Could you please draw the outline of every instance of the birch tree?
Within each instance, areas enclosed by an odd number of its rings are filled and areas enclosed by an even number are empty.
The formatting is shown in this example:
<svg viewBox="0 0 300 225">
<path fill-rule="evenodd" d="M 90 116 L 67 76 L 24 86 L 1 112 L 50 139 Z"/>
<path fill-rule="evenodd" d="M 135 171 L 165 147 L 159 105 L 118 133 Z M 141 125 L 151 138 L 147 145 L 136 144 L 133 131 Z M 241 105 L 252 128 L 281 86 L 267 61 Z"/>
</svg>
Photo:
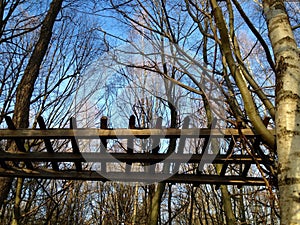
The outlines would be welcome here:
<svg viewBox="0 0 300 225">
<path fill-rule="evenodd" d="M 262 2 L 268 26 L 269 36 L 274 54 L 276 65 L 275 71 L 276 77 L 276 139 L 278 158 L 278 183 L 280 196 L 281 218 L 281 224 L 299 224 L 300 220 L 300 205 L 299 201 L 300 193 L 300 174 L 299 170 L 300 160 L 299 154 L 300 134 L 300 113 L 299 109 L 300 105 L 300 51 L 296 41 L 285 5 L 285 1 L 281 0 L 276 1 L 272 0 L 266 0 Z"/>
</svg>

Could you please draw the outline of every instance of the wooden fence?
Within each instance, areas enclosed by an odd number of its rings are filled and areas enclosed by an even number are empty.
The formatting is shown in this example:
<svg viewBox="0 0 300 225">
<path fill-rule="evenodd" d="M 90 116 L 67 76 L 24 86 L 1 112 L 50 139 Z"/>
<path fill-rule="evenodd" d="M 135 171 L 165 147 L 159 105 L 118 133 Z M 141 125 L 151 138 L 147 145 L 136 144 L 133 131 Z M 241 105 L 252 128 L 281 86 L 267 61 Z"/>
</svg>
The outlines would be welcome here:
<svg viewBox="0 0 300 225">
<path fill-rule="evenodd" d="M 31 178 L 85 180 L 139 182 L 151 182 L 162 181 L 172 183 L 185 183 L 222 185 L 276 185 L 276 179 L 274 173 L 274 160 L 266 154 L 258 136 L 250 129 L 224 129 L 188 128 L 188 119 L 186 119 L 181 129 L 169 128 L 162 129 L 162 120 L 158 119 L 154 129 L 140 129 L 135 127 L 135 118 L 131 115 L 127 129 L 110 129 L 107 125 L 107 118 L 102 116 L 100 128 L 76 128 L 76 119 L 70 118 L 70 128 L 47 128 L 42 117 L 38 118 L 39 129 L 16 129 L 10 117 L 5 117 L 8 129 L 0 129 L 0 136 L 3 141 L 12 140 L 16 143 L 17 151 L 0 151 L 0 176 Z M 179 170 L 174 172 L 168 170 L 156 170 L 132 171 L 133 164 L 148 165 L 158 165 L 165 168 L 171 164 Z M 205 150 L 212 140 L 224 139 L 226 143 L 226 151 L 215 154 Z M 79 140 L 93 140 L 100 140 L 100 150 L 96 152 L 83 151 Z M 202 150 L 197 152 L 192 149 L 186 154 L 183 149 L 186 145 L 186 140 L 193 138 L 202 141 Z M 169 140 L 177 139 L 176 152 L 162 152 L 160 148 L 162 140 Z M 136 151 L 134 140 L 151 140 L 152 148 L 148 151 Z M 121 139 L 127 139 L 124 151 L 116 151 L 108 150 L 111 140 L 117 141 Z M 43 143 L 44 151 L 37 150 L 38 148 L 27 148 L 24 144 L 28 139 L 37 143 Z M 125 166 L 123 170 L 117 171 L 110 171 L 110 163 L 117 162 Z M 246 150 L 238 144 L 243 138 L 252 143 L 253 148 Z M 56 149 L 55 141 L 65 141 L 71 150 L 67 151 L 63 148 Z M 211 165 L 209 172 L 204 169 L 184 170 L 178 167 L 193 168 L 201 163 L 202 167 Z M 217 173 L 213 166 L 215 164 L 222 164 L 222 170 Z M 101 169 L 93 169 L 93 163 L 101 165 Z M 228 175 L 232 168 L 236 170 L 235 175 Z M 241 151 L 234 151 L 239 147 Z"/>
</svg>

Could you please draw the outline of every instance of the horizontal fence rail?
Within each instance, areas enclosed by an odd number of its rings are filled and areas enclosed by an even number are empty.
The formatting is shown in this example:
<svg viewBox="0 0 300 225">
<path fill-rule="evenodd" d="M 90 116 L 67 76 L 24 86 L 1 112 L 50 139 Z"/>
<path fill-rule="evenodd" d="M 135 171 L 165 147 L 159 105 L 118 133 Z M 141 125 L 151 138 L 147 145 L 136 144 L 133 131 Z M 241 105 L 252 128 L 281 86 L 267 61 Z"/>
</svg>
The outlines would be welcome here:
<svg viewBox="0 0 300 225">
<path fill-rule="evenodd" d="M 215 184 L 217 189 L 220 185 L 256 185 L 261 186 L 269 184 L 276 185 L 276 178 L 267 171 L 272 171 L 275 163 L 273 158 L 265 154 L 261 147 L 260 136 L 256 135 L 251 129 L 239 129 L 229 128 L 225 129 L 193 128 L 188 128 L 190 118 L 185 118 L 181 129 L 169 128 L 162 128 L 162 118 L 158 118 L 156 125 L 153 129 L 143 129 L 135 127 L 135 116 L 130 116 L 128 129 L 110 129 L 107 125 L 107 117 L 101 117 L 101 129 L 95 128 L 77 128 L 76 119 L 70 118 L 70 128 L 47 128 L 42 117 L 37 119 L 40 129 L 19 129 L 15 127 L 10 117 L 5 117 L 8 129 L 0 129 L 0 140 L 14 140 L 18 150 L 10 151 L 0 151 L 0 176 L 13 177 L 51 179 L 90 180 L 103 181 L 142 182 L 151 183 L 160 180 L 165 182 L 174 183 Z M 202 139 L 202 149 L 196 153 L 183 153 L 188 138 Z M 212 139 L 226 139 L 228 144 L 226 152 L 221 154 L 219 148 L 209 152 L 205 151 Z M 173 140 L 178 139 L 176 152 L 160 153 L 160 142 L 165 139 Z M 235 143 L 246 137 L 254 147 L 251 152 L 243 150 L 236 153 L 234 149 Z M 134 140 L 143 139 L 149 139 L 152 144 L 151 151 L 139 152 L 144 149 L 135 149 Z M 98 151 L 87 151 L 82 145 L 85 139 L 99 139 Z M 112 151 L 108 146 L 110 138 L 117 142 L 121 139 L 126 139 L 126 146 L 122 149 Z M 207 174 L 202 172 L 204 164 L 208 165 L 221 164 L 223 169 L 218 173 L 214 172 Z M 249 169 L 262 165 L 267 174 L 263 176 L 248 176 Z M 36 143 L 43 143 L 44 147 L 40 150 L 34 151 L 25 147 L 26 140 L 32 140 Z M 53 144 L 57 140 L 65 140 L 69 150 L 63 150 Z M 144 165 L 144 171 L 136 171 L 132 168 L 139 165 Z M 235 172 L 230 175 L 226 172 L 230 166 L 235 167 Z M 111 164 L 119 164 L 119 170 L 114 171 Z M 160 170 L 155 167 L 161 165 L 168 170 Z M 195 169 L 180 170 L 187 167 Z M 92 165 L 99 165 L 100 170 Z M 276 134 L 271 128 L 270 133 Z M 195 152 L 195 148 L 188 151 Z"/>
<path fill-rule="evenodd" d="M 0 152 L 0 159 L 7 161 L 21 161 L 28 160 L 36 162 L 93 162 L 114 162 L 117 160 L 124 163 L 133 163 L 137 162 L 144 163 L 158 163 L 164 160 L 167 160 L 167 162 L 186 163 L 199 163 L 199 161 L 206 163 L 216 163 L 220 164 L 224 163 L 235 164 L 243 164 L 248 163 L 253 164 L 258 163 L 273 164 L 273 160 L 270 158 L 266 160 L 259 157 L 254 158 L 248 155 L 233 155 L 229 157 L 225 155 L 201 154 L 172 154 L 171 156 L 167 154 L 135 153 L 130 154 L 124 153 L 108 153 L 83 152 L 80 154 L 76 154 L 69 152 L 58 152 L 54 153 L 40 152 L 19 152 L 15 153 L 5 152 Z"/>
<path fill-rule="evenodd" d="M 116 139 L 125 139 L 134 137 L 143 139 L 144 138 L 156 137 L 163 138 L 179 138 L 183 136 L 187 138 L 196 138 L 215 137 L 213 138 L 222 137 L 226 138 L 233 137 L 237 137 L 241 135 L 241 134 L 247 137 L 254 137 L 256 136 L 251 129 L 241 129 L 240 131 L 236 129 L 215 129 L 201 128 L 179 129 L 172 128 L 164 129 L 93 129 L 89 128 L 65 129 L 57 129 L 52 129 L 43 130 L 39 129 L 15 129 L 17 130 L 0 129 L 0 137 L 3 139 L 20 139 L 24 138 L 31 139 L 41 139 L 45 138 L 56 139 L 68 139 L 74 137 L 81 139 L 95 139 L 99 138 Z M 268 130 L 272 133 L 274 133 L 274 130 Z"/>
<path fill-rule="evenodd" d="M 110 179 L 107 178 L 96 171 L 80 171 L 80 172 L 73 170 L 55 171 L 47 169 L 37 169 L 33 170 L 27 169 L 14 168 L 6 170 L 0 167 L 0 176 L 15 177 L 31 178 L 52 179 L 84 180 L 88 180 L 101 181 L 105 182 L 110 180 L 128 182 L 141 182 L 150 183 L 162 179 L 166 182 L 171 183 L 180 183 L 203 184 L 212 184 L 219 185 L 217 184 L 230 185 L 239 185 L 260 186 L 264 186 L 265 182 L 262 178 L 258 177 L 249 177 L 243 178 L 239 176 L 227 176 L 221 177 L 217 175 L 210 175 L 204 174 L 200 175 L 188 174 L 175 174 L 166 179 L 164 174 L 155 174 L 155 176 L 145 176 L 145 173 L 137 172 L 128 173 L 125 179 L 124 173 L 117 172 L 113 173 L 114 172 L 107 173 Z"/>
</svg>

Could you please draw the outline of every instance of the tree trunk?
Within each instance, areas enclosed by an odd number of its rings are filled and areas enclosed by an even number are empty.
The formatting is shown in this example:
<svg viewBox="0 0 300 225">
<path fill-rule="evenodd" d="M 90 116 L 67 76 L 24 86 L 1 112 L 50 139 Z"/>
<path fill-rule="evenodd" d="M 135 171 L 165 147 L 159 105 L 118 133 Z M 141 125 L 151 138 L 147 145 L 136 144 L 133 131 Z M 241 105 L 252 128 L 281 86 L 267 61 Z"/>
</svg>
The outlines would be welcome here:
<svg viewBox="0 0 300 225">
<path fill-rule="evenodd" d="M 132 221 L 132 225 L 135 225 L 137 221 L 138 206 L 139 190 L 138 182 L 135 186 L 134 191 L 135 189 L 134 194 L 133 209 Z"/>
<path fill-rule="evenodd" d="M 36 44 L 27 66 L 24 72 L 24 74 L 17 88 L 16 93 L 16 99 L 13 118 L 14 123 L 17 128 L 26 128 L 29 126 L 29 122 L 30 100 L 34 89 L 34 85 L 37 78 L 39 74 L 41 64 L 48 48 L 49 43 L 52 35 L 52 30 L 57 16 L 61 8 L 63 0 L 53 0 L 48 11 L 46 16 L 42 23 L 42 25 L 39 38 Z M 0 177 L 0 207 L 7 197 L 12 183 L 12 178 Z M 15 145 L 11 145 L 8 151 L 15 151 L 17 150 Z"/>
<path fill-rule="evenodd" d="M 159 216 L 160 212 L 160 208 L 162 196 L 164 192 L 166 183 L 162 182 L 157 184 L 157 187 L 152 199 L 151 200 L 151 208 L 148 225 L 157 225 L 158 223 Z"/>
<path fill-rule="evenodd" d="M 236 225 L 237 223 L 236 219 L 234 215 L 233 210 L 230 193 L 229 192 L 226 185 L 221 185 L 220 187 L 222 200 L 224 212 L 225 213 L 226 223 L 228 225 Z M 220 173 L 222 169 L 222 164 L 217 164 L 215 165 L 217 173 L 220 174 Z M 215 141 L 212 141 L 212 145 L 214 145 L 215 146 L 211 148 L 213 149 L 219 149 L 220 147 L 218 143 L 215 143 Z M 216 151 L 215 154 L 217 154 Z"/>
<path fill-rule="evenodd" d="M 257 135 L 261 135 L 262 140 L 272 149 L 274 149 L 275 143 L 275 139 L 273 135 L 267 129 L 264 125 L 262 120 L 258 112 L 254 101 L 248 89 L 247 83 L 245 81 L 241 72 L 241 69 L 237 65 L 235 60 L 233 56 L 230 42 L 229 33 L 227 27 L 222 11 L 217 2 L 217 0 L 210 0 L 216 25 L 219 31 L 220 37 L 222 44 L 221 48 L 222 54 L 225 58 L 231 73 L 240 91 L 244 104 L 246 112 L 254 128 L 254 130 Z"/>
<path fill-rule="evenodd" d="M 278 182 L 280 194 L 281 224 L 300 224 L 300 147 L 300 69 L 300 52 L 295 40 L 284 4 L 284 0 L 264 0 L 263 5 L 269 32 L 269 36 L 275 57 L 276 65 L 276 129 L 278 160 L 279 158 L 278 169 Z"/>
<path fill-rule="evenodd" d="M 23 183 L 24 179 L 22 178 L 18 178 L 17 181 L 16 190 L 14 206 L 13 216 L 12 220 L 11 225 L 18 225 L 21 215 L 20 210 L 20 206 L 22 199 L 22 191 Z"/>
</svg>

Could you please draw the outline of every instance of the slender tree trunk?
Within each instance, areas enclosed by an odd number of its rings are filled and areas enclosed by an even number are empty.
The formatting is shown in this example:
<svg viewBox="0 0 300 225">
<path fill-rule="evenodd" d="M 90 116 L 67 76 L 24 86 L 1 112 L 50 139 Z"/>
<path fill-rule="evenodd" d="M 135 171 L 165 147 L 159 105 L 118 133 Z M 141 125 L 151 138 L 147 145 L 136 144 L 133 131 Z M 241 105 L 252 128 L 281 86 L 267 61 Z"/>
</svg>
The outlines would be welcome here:
<svg viewBox="0 0 300 225">
<path fill-rule="evenodd" d="M 116 198 L 115 202 L 116 210 L 116 223 L 117 225 L 121 225 L 120 210 L 119 196 L 117 195 L 120 193 L 116 193 Z"/>
<path fill-rule="evenodd" d="M 222 199 L 225 215 L 226 220 L 226 224 L 231 225 L 236 225 L 237 223 L 236 219 L 233 212 L 232 207 L 231 198 L 229 193 L 227 189 L 227 186 L 223 185 L 220 186 L 220 187 L 222 195 Z"/>
<path fill-rule="evenodd" d="M 169 184 L 168 187 L 168 224 L 171 225 L 172 225 L 172 184 Z"/>
<path fill-rule="evenodd" d="M 152 199 L 151 200 L 151 209 L 150 214 L 149 221 L 148 225 L 157 225 L 158 223 L 159 216 L 160 212 L 160 209 L 161 199 L 164 192 L 166 183 L 162 182 L 157 184 L 156 190 L 154 194 Z"/>
<path fill-rule="evenodd" d="M 6 200 L 10 190 L 12 183 L 12 179 L 7 177 L 0 177 L 0 208 L 4 205 L 4 201 Z"/>
<path fill-rule="evenodd" d="M 18 225 L 19 223 L 20 218 L 21 214 L 20 209 L 20 204 L 22 199 L 21 194 L 22 194 L 23 178 L 18 178 L 17 181 L 15 198 L 14 207 L 13 216 L 12 220 L 11 225 Z"/>
<path fill-rule="evenodd" d="M 134 194 L 134 199 L 133 210 L 132 221 L 132 225 L 135 225 L 137 220 L 138 204 L 138 199 L 139 195 L 138 188 L 139 190 L 138 182 L 135 186 L 134 191 L 135 189 Z"/>
<path fill-rule="evenodd" d="M 234 215 L 232 207 L 231 198 L 226 185 L 221 185 L 220 188 L 222 196 L 222 200 L 224 212 L 225 212 L 226 224 L 229 225 L 236 225 L 237 223 L 236 219 Z M 218 173 L 219 174 L 222 169 L 222 165 L 221 164 L 217 164 L 216 167 L 216 169 Z"/>
<path fill-rule="evenodd" d="M 280 194 L 281 224 L 300 224 L 300 147 L 300 70 L 300 52 L 297 46 L 285 8 L 283 0 L 264 0 L 263 5 L 269 32 L 269 36 L 272 46 L 276 63 L 276 124 L 277 150 L 279 162 L 278 167 L 278 183 Z"/>
<path fill-rule="evenodd" d="M 30 100 L 34 89 L 34 85 L 39 73 L 41 64 L 48 48 L 52 34 L 52 30 L 57 16 L 61 8 L 63 0 L 53 0 L 48 11 L 46 16 L 42 23 L 42 25 L 39 38 L 36 44 L 27 66 L 24 72 L 24 74 L 17 88 L 16 93 L 16 99 L 13 118 L 14 123 L 17 128 L 26 128 L 29 126 L 29 122 Z M 2 205 L 8 194 L 11 187 L 12 182 L 12 178 L 8 178 L 0 177 L 0 206 Z M 8 151 L 17 151 L 15 145 L 11 145 Z"/>
</svg>

